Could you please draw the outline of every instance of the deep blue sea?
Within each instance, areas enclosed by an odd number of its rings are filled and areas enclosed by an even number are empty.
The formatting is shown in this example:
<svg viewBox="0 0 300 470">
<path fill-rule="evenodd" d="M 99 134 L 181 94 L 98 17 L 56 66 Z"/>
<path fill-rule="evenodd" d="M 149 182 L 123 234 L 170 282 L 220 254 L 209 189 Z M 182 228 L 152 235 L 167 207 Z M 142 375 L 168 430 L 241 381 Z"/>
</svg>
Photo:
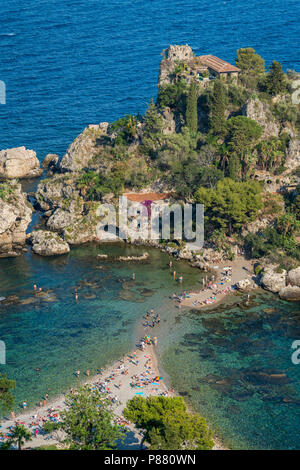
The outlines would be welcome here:
<svg viewBox="0 0 300 470">
<path fill-rule="evenodd" d="M 96 256 L 100 250 L 113 255 L 141 253 L 142 248 L 89 246 L 73 249 L 69 255 L 50 259 L 28 254 L 15 259 L 0 259 L 0 296 L 18 295 L 23 303 L 9 307 L 0 306 L 0 337 L 7 345 L 7 363 L 0 370 L 17 381 L 15 410 L 19 410 L 23 400 L 33 407 L 47 391 L 52 398 L 75 382 L 74 369 L 94 371 L 127 352 L 135 345 L 137 324 L 147 309 L 155 308 L 161 315 L 159 350 L 160 364 L 174 386 L 195 408 L 205 415 L 213 429 L 232 448 L 300 449 L 300 367 L 291 363 L 291 343 L 300 337 L 300 305 L 280 301 L 275 295 L 254 293 L 247 307 L 243 296 L 234 297 L 213 312 L 178 311 L 167 297 L 179 288 L 168 271 L 168 256 L 152 249 L 147 264 L 124 265 L 113 262 L 98 262 Z M 156 97 L 160 52 L 170 44 L 190 44 L 198 55 L 211 53 L 233 63 L 238 48 L 252 46 L 265 58 L 267 65 L 274 59 L 282 62 L 284 69 L 299 69 L 299 0 L 185 0 L 84 0 L 49 1 L 0 0 L 1 11 L 0 44 L 0 78 L 7 86 L 7 103 L 0 106 L 0 149 L 24 145 L 35 150 L 41 160 L 50 151 L 62 156 L 70 143 L 87 124 L 114 120 L 127 113 L 143 113 L 152 97 Z M 176 271 L 184 274 L 183 288 L 199 288 L 203 275 L 182 262 L 176 262 Z M 31 289 L 35 283 L 48 292 L 46 297 L 34 298 Z M 79 303 L 74 302 L 74 286 L 79 290 Z M 136 283 L 131 281 L 133 269 L 136 273 Z"/>
<path fill-rule="evenodd" d="M 41 159 L 48 151 L 63 155 L 68 146 L 87 124 L 114 120 L 127 113 L 144 112 L 150 99 L 157 94 L 157 82 L 161 51 L 170 44 L 190 44 L 198 55 L 211 53 L 233 63 L 238 48 L 252 46 L 265 58 L 267 64 L 274 59 L 282 62 L 284 69 L 289 68 L 299 70 L 299 28 L 300 4 L 297 0 L 73 0 L 0 0 L 0 79 L 6 83 L 7 93 L 7 105 L 0 105 L 0 149 L 23 145 L 36 151 Z"/>
</svg>

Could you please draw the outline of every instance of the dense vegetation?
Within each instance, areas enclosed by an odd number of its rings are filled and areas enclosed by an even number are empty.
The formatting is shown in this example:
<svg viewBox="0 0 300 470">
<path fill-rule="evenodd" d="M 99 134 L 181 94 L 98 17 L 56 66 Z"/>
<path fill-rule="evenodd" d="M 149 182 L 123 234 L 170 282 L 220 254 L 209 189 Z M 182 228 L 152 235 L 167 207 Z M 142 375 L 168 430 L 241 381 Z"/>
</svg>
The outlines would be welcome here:
<svg viewBox="0 0 300 470">
<path fill-rule="evenodd" d="M 212 433 L 208 428 L 205 419 L 198 414 L 193 414 L 187 411 L 186 405 L 181 397 L 174 397 L 170 398 L 162 397 L 148 397 L 147 399 L 140 397 L 136 397 L 128 401 L 124 414 L 126 418 L 135 423 L 137 427 L 143 430 L 144 434 L 144 439 L 148 444 L 150 450 L 210 450 L 213 446 Z"/>
<path fill-rule="evenodd" d="M 114 418 L 112 410 L 112 405 L 106 396 L 88 386 L 83 386 L 73 394 L 66 395 L 66 401 L 67 409 L 62 412 L 62 422 L 61 427 L 66 434 L 66 442 L 71 449 L 80 450 L 107 450 L 116 448 L 116 440 L 123 438 L 123 431 L 113 422 Z"/>
<path fill-rule="evenodd" d="M 105 171 L 89 170 L 78 178 L 76 184 L 86 200 L 101 200 L 107 194 L 119 195 L 126 189 L 139 190 L 156 181 L 160 181 L 167 190 L 172 190 L 180 199 L 204 203 L 206 208 L 207 232 L 211 240 L 234 235 L 240 237 L 243 227 L 260 215 L 264 207 L 261 196 L 268 181 L 280 183 L 280 175 L 286 170 L 285 163 L 291 133 L 286 132 L 286 128 L 293 128 L 292 135 L 300 134 L 300 117 L 299 106 L 292 104 L 293 80 L 300 77 L 294 72 L 284 73 L 280 63 L 272 61 L 266 74 L 264 60 L 251 48 L 243 48 L 237 51 L 236 65 L 241 69 L 238 79 L 209 79 L 203 87 L 203 76 L 188 82 L 188 68 L 184 61 L 175 63 L 172 83 L 160 86 L 156 103 L 152 99 L 144 116 L 125 116 L 110 125 L 108 136 L 103 138 L 101 150 L 91 163 L 107 162 Z M 245 245 L 253 256 L 268 252 L 276 232 L 279 238 L 273 246 L 291 256 L 299 257 L 298 249 L 294 247 L 295 236 L 298 229 L 297 223 L 293 234 L 283 234 L 280 224 L 261 235 L 246 238 Z M 255 121 L 245 116 L 244 109 L 248 100 L 265 107 L 267 119 L 275 122 L 280 131 L 275 135 L 264 135 L 264 129 Z M 286 196 L 284 212 L 299 221 L 299 187 L 291 194 Z M 264 174 L 259 185 L 255 180 L 257 173 Z M 285 242 L 280 241 L 283 235 Z"/>
<path fill-rule="evenodd" d="M 16 388 L 16 382 L 7 378 L 6 373 L 2 376 L 0 373 L 0 416 L 6 412 L 11 410 L 13 407 L 15 398 L 11 391 L 12 390 Z"/>
</svg>

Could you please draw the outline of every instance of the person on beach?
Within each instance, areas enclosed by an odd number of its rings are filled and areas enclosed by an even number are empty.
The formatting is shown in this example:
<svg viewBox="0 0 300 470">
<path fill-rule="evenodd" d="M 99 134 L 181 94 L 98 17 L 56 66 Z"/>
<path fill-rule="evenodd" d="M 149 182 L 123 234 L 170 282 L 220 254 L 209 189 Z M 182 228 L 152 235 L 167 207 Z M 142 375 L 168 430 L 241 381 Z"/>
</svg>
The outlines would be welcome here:
<svg viewBox="0 0 300 470">
<path fill-rule="evenodd" d="M 11 419 L 14 420 L 15 420 L 15 412 L 13 411 L 11 411 Z"/>
<path fill-rule="evenodd" d="M 77 370 L 76 373 L 77 378 L 80 378 L 80 370 Z"/>
<path fill-rule="evenodd" d="M 23 409 L 25 410 L 27 406 L 27 402 L 25 400 L 23 403 Z"/>
<path fill-rule="evenodd" d="M 37 285 L 35 283 L 34 287 L 34 291 L 37 291 Z"/>
<path fill-rule="evenodd" d="M 173 264 L 171 260 L 169 263 L 169 267 L 172 268 Z"/>
<path fill-rule="evenodd" d="M 132 279 L 135 280 L 135 273 L 132 274 Z"/>
<path fill-rule="evenodd" d="M 87 376 L 90 376 L 90 370 L 87 370 L 86 373 Z"/>
<path fill-rule="evenodd" d="M 183 281 L 183 277 L 181 276 L 180 275 L 178 279 L 179 283 L 182 283 Z"/>
</svg>

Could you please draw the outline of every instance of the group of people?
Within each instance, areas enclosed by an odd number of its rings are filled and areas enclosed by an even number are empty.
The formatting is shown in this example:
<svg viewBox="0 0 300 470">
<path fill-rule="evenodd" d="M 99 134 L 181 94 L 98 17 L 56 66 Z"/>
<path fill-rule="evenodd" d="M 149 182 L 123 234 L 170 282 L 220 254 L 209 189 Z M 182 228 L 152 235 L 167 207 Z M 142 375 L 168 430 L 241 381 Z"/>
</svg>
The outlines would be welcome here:
<svg viewBox="0 0 300 470">
<path fill-rule="evenodd" d="M 9 439 L 11 437 L 12 433 L 14 427 L 20 425 L 25 425 L 31 433 L 33 437 L 37 437 L 40 435 L 46 434 L 43 428 L 46 422 L 53 422 L 57 423 L 61 421 L 60 413 L 60 409 L 49 408 L 46 413 L 47 414 L 42 415 L 39 413 L 33 414 L 29 422 L 22 421 L 22 419 L 14 419 L 14 425 L 9 426 L 7 430 L 3 435 L 1 440 Z"/>
<path fill-rule="evenodd" d="M 160 318 L 158 314 L 155 314 L 153 309 L 152 308 L 149 312 L 148 311 L 144 317 L 145 321 L 143 325 L 145 327 L 155 327 L 157 324 L 159 327 L 160 323 Z"/>
</svg>

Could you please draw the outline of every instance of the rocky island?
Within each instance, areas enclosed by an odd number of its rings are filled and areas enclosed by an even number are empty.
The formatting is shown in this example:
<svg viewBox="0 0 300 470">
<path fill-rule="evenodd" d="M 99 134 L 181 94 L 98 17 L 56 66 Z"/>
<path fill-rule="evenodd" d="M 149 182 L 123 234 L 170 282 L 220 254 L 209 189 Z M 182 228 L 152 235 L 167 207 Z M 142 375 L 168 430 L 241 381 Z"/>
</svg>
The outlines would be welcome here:
<svg viewBox="0 0 300 470">
<path fill-rule="evenodd" d="M 212 55 L 196 56 L 188 45 L 174 45 L 164 51 L 159 73 L 157 102 L 151 101 L 144 116 L 127 115 L 112 123 L 105 122 L 87 127 L 71 144 L 62 158 L 54 154 L 47 155 L 42 165 L 44 170 L 36 191 L 31 197 L 22 192 L 18 179 L 40 177 L 43 171 L 34 151 L 23 148 L 0 150 L 0 256 L 16 256 L 24 252 L 26 242 L 35 254 L 46 256 L 67 254 L 72 246 L 91 242 L 104 243 L 96 229 L 101 220 L 98 210 L 102 204 L 110 203 L 117 207 L 119 195 L 128 193 L 139 195 L 142 202 L 156 199 L 156 203 L 189 202 L 205 204 L 205 243 L 203 249 L 196 253 L 189 250 L 184 240 L 160 240 L 146 242 L 188 262 L 200 269 L 209 269 L 219 260 L 232 261 L 237 254 L 243 254 L 253 261 L 256 277 L 261 286 L 287 300 L 300 300 L 300 262 L 299 233 L 300 205 L 300 120 L 299 105 L 295 104 L 293 83 L 300 78 L 295 71 L 283 72 L 281 65 L 274 60 L 266 73 L 264 60 L 251 48 L 239 49 L 234 66 Z M 40 223 L 28 233 L 33 211 L 40 213 Z"/>
</svg>

